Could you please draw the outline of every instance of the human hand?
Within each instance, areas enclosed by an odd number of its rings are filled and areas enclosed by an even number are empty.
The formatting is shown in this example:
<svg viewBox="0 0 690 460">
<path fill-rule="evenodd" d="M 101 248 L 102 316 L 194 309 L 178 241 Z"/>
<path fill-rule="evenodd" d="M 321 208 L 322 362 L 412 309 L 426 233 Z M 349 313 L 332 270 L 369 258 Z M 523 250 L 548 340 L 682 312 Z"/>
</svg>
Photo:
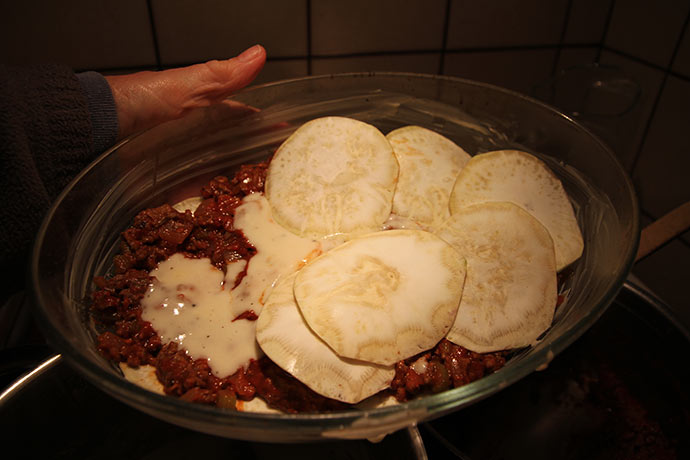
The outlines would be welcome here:
<svg viewBox="0 0 690 460">
<path fill-rule="evenodd" d="M 163 122 L 179 118 L 194 109 L 218 103 L 233 93 L 249 84 L 258 74 L 263 67 L 266 56 L 264 48 L 259 45 L 255 45 L 234 58 L 222 61 L 212 61 L 187 67 L 155 72 L 147 71 L 132 74 L 106 77 L 112 91 L 118 113 L 118 140 Z"/>
</svg>

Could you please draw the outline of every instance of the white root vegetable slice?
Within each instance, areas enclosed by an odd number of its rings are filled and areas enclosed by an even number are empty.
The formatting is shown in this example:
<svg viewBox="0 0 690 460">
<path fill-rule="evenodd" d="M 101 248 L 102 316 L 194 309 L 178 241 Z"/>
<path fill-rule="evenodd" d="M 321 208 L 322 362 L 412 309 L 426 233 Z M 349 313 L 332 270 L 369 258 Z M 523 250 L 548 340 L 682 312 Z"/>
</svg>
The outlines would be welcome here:
<svg viewBox="0 0 690 460">
<path fill-rule="evenodd" d="M 471 158 L 467 152 L 447 138 L 431 130 L 417 126 L 407 126 L 390 132 L 386 137 L 393 148 L 400 167 L 399 177 L 393 200 L 393 213 L 413 220 L 430 227 L 435 227 L 449 216 L 448 202 L 456 177 L 460 171 Z"/>
<path fill-rule="evenodd" d="M 548 231 L 542 224 L 519 206 L 505 202 L 489 202 L 458 209 L 439 234 L 467 259 L 467 278 L 457 317 L 446 338 L 452 342 L 477 352 L 488 352 L 522 347 L 533 344 L 537 339 L 551 324 L 557 300 L 557 283 L 553 243 Z"/>
<path fill-rule="evenodd" d="M 193 213 L 196 210 L 203 200 L 203 198 L 199 196 L 195 197 L 191 197 L 181 201 L 171 206 L 179 212 L 183 213 L 187 210 L 189 210 Z"/>
<path fill-rule="evenodd" d="M 274 218 L 280 224 L 299 236 L 318 237 L 338 233 L 366 233 L 380 229 L 390 213 L 398 172 L 398 165 L 389 143 L 378 129 L 360 121 L 342 117 L 324 117 L 307 122 L 299 128 L 279 147 L 268 168 L 265 186 L 265 194 L 271 206 Z"/>
<path fill-rule="evenodd" d="M 312 260 L 297 275 L 294 287 L 295 298 L 305 319 L 313 331 L 341 356 L 385 365 L 389 365 L 432 347 L 446 335 L 455 318 L 465 278 L 465 260 L 448 244 L 433 234 L 417 230 L 391 230 L 368 234 L 351 240 Z"/>
<path fill-rule="evenodd" d="M 293 284 L 296 273 L 278 283 L 268 298 L 256 323 L 257 340 L 262 349 L 272 361 L 320 395 L 348 403 L 356 403 L 388 387 L 395 374 L 394 366 L 382 366 L 365 362 L 341 358 L 312 331 L 305 322 L 295 301 L 293 293 Z"/>
<path fill-rule="evenodd" d="M 548 229 L 554 242 L 557 270 L 560 270 L 579 258 L 583 250 L 583 239 L 569 199 L 560 181 L 544 163 L 533 155 L 515 150 L 505 150 L 485 153 L 474 156 L 459 174 L 451 194 L 450 203 L 451 215 L 466 206 L 487 201 L 500 201 L 511 202 L 522 207 L 535 217 Z"/>
<path fill-rule="evenodd" d="M 149 365 L 142 365 L 135 368 L 131 367 L 124 363 L 120 363 L 119 366 L 125 379 L 143 388 L 158 394 L 165 395 L 163 384 L 162 386 L 156 375 L 156 367 Z"/>
<path fill-rule="evenodd" d="M 246 401 L 241 400 L 237 398 L 236 405 L 236 409 L 241 412 L 266 413 L 274 414 L 278 414 L 282 413 L 281 411 L 271 407 L 267 404 L 265 400 L 257 396 L 250 400 Z"/>
</svg>

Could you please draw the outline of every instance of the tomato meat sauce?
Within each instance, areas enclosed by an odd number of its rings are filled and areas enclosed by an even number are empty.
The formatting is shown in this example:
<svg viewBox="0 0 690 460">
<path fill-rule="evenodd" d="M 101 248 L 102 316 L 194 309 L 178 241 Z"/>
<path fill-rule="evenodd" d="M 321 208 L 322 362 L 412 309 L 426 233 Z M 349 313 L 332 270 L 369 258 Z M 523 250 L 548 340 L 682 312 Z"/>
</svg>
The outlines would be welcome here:
<svg viewBox="0 0 690 460">
<path fill-rule="evenodd" d="M 205 359 L 193 359 L 174 342 L 164 343 L 150 322 L 143 320 L 141 302 L 153 278 L 149 274 L 161 262 L 177 252 L 191 258 L 209 258 L 217 268 L 224 271 L 227 264 L 239 260 L 249 261 L 257 252 L 241 231 L 233 228 L 234 212 L 246 195 L 263 192 L 268 161 L 253 165 L 243 165 L 231 179 L 221 176 L 213 179 L 201 189 L 202 201 L 195 212 L 179 212 L 169 205 L 144 210 L 135 217 L 131 226 L 121 233 L 120 252 L 114 257 L 112 275 L 94 278 L 95 289 L 91 297 L 91 313 L 101 332 L 97 340 L 97 348 L 106 359 L 134 367 L 145 365 L 153 366 L 166 394 L 190 401 L 233 409 L 237 400 L 250 400 L 259 395 L 269 406 L 288 413 L 346 410 L 350 405 L 317 394 L 265 357 L 251 361 L 249 365 L 224 378 L 216 377 Z M 395 375 L 387 392 L 401 402 L 420 395 L 435 393 L 467 384 L 499 369 L 506 363 L 506 352 L 476 354 L 444 339 L 431 350 L 395 364 Z M 247 310 L 232 321 L 258 319 L 254 311 Z M 246 273 L 246 269 L 235 280 L 236 287 Z"/>
</svg>

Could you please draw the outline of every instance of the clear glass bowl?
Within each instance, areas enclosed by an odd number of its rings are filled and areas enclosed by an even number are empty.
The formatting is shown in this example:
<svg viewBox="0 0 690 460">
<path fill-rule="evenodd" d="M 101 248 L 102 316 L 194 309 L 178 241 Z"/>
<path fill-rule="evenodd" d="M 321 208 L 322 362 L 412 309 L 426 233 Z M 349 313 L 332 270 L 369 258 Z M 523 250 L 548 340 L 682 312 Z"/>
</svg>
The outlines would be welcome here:
<svg viewBox="0 0 690 460">
<path fill-rule="evenodd" d="M 73 366 L 98 387 L 130 405 L 169 422 L 216 435 L 249 440 L 288 442 L 342 438 L 375 438 L 423 420 L 441 416 L 489 396 L 548 363 L 596 321 L 616 295 L 633 263 L 639 235 L 637 202 L 629 178 L 606 146 L 587 130 L 554 109 L 522 95 L 493 86 L 455 78 L 413 74 L 377 73 L 312 77 L 261 85 L 236 94 L 224 105 L 198 111 L 124 141 L 99 157 L 64 190 L 46 217 L 34 246 L 31 271 L 36 302 L 36 315 L 49 340 Z M 537 153 L 554 169 L 571 197 L 585 240 L 585 251 L 563 288 L 568 300 L 558 308 L 553 325 L 537 345 L 518 354 L 500 371 L 463 387 L 389 407 L 333 413 L 288 415 L 234 412 L 153 394 L 125 380 L 116 368 L 100 356 L 94 345 L 96 335 L 86 307 L 94 275 L 107 274 L 121 233 L 139 210 L 197 195 L 199 186 L 215 175 L 230 174 L 238 165 L 267 158 L 296 127 L 311 119 L 330 114 L 357 118 L 377 126 L 383 132 L 412 123 L 430 128 L 452 139 L 472 154 L 502 148 L 519 148 Z"/>
</svg>

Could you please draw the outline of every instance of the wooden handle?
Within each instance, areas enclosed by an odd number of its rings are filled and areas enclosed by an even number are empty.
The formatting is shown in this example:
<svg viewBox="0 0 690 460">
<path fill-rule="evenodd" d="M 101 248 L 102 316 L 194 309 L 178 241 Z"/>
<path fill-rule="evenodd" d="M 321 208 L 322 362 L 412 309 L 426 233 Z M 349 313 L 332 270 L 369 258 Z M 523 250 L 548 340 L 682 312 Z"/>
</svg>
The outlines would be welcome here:
<svg viewBox="0 0 690 460">
<path fill-rule="evenodd" d="M 647 256 L 663 245 L 682 233 L 690 229 L 690 202 L 686 202 L 654 222 L 647 226 L 641 231 L 640 242 L 637 255 L 635 261 L 636 262 Z"/>
</svg>

